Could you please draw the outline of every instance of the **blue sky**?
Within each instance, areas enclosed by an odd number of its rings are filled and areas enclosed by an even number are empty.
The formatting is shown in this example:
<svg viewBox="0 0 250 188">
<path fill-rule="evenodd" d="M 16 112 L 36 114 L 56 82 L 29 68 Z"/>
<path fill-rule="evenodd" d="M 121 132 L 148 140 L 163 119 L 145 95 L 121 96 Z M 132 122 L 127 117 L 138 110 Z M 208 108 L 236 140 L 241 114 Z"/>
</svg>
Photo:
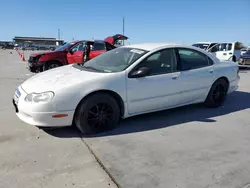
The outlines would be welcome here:
<svg viewBox="0 0 250 188">
<path fill-rule="evenodd" d="M 122 17 L 125 16 L 125 34 L 130 38 L 129 43 L 152 42 L 175 42 L 187 44 L 193 43 L 199 41 L 240 41 L 246 44 L 250 44 L 250 0 L 125 0 L 62 0 L 7 0 L 1 1 L 0 10 L 0 40 L 11 40 L 15 36 L 28 36 L 57 37 L 59 27 L 61 31 L 61 36 L 64 40 L 69 41 L 73 39 L 102 39 L 109 35 L 118 33 L 122 33 Z"/>
</svg>

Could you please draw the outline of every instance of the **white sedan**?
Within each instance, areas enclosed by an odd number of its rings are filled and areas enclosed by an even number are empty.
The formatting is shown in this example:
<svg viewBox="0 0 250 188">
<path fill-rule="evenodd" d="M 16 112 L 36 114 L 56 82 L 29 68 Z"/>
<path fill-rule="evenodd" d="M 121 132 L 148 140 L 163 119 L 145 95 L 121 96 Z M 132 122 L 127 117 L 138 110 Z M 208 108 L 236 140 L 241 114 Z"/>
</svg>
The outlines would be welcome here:
<svg viewBox="0 0 250 188">
<path fill-rule="evenodd" d="M 203 103 L 209 107 L 218 107 L 223 104 L 227 95 L 237 89 L 239 80 L 239 69 L 237 65 L 231 61 L 221 61 L 210 53 L 196 47 L 162 43 L 151 43 L 147 44 L 140 44 L 120 47 L 103 54 L 83 64 L 75 64 L 52 69 L 36 75 L 27 80 L 16 89 L 13 101 L 16 111 L 17 116 L 24 122 L 40 127 L 48 127 L 76 125 L 83 134 L 91 134 L 100 132 L 114 128 L 118 124 L 119 120 L 125 118 L 140 114 L 163 110 L 195 103 Z"/>
</svg>

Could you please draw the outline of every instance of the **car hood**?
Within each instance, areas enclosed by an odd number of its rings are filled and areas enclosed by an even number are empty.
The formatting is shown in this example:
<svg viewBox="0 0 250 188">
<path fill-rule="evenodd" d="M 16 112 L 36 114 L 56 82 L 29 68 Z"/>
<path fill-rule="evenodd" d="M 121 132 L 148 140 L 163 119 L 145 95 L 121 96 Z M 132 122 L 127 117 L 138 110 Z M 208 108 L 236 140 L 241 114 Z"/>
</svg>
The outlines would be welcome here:
<svg viewBox="0 0 250 188">
<path fill-rule="evenodd" d="M 31 54 L 31 56 L 35 57 L 35 56 L 49 54 L 54 54 L 59 52 L 51 51 L 53 52 L 49 51 L 45 51 L 43 52 L 39 52 Z"/>
<path fill-rule="evenodd" d="M 83 70 L 80 66 L 76 65 L 66 65 L 68 66 L 64 66 L 46 71 L 38 74 L 26 80 L 21 86 L 24 90 L 26 93 L 30 93 L 34 92 L 36 93 L 48 91 L 56 91 L 68 87 L 66 86 L 78 85 L 76 84 L 86 83 L 92 81 L 100 80 L 107 76 L 107 74 L 105 73 L 92 72 Z"/>
<path fill-rule="evenodd" d="M 245 54 L 241 55 L 241 58 L 250 58 L 250 53 L 243 53 Z"/>
</svg>

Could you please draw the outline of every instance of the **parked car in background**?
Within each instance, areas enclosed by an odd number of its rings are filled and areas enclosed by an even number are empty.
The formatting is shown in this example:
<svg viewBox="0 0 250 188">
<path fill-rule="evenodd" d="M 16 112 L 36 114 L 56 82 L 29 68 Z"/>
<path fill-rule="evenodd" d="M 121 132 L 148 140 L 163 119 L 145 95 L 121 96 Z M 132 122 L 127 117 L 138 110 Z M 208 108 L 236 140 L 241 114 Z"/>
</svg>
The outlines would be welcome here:
<svg viewBox="0 0 250 188">
<path fill-rule="evenodd" d="M 237 64 L 231 61 L 224 61 L 220 60 L 210 53 L 204 50 L 189 46 L 158 43 L 151 43 L 126 46 L 113 49 L 84 63 L 65 66 L 43 72 L 36 75 L 27 80 L 17 88 L 14 96 L 13 103 L 16 110 L 16 114 L 23 122 L 41 127 L 50 127 L 76 125 L 82 133 L 87 134 L 96 133 L 115 128 L 121 118 L 125 118 L 141 114 L 163 110 L 195 103 L 203 103 L 209 107 L 215 108 L 220 106 L 224 103 L 226 96 L 237 89 L 239 80 L 239 68 Z"/>
<path fill-rule="evenodd" d="M 193 46 L 200 48 L 204 50 L 207 50 L 216 44 L 218 43 L 215 42 L 199 42 L 192 45 Z"/>
<path fill-rule="evenodd" d="M 242 54 L 239 62 L 237 63 L 240 65 L 245 65 L 250 66 L 250 49 L 248 50 L 243 54 Z"/>
<path fill-rule="evenodd" d="M 29 61 L 29 70 L 32 72 L 41 72 L 54 68 L 65 65 L 84 62 L 94 58 L 99 55 L 107 51 L 109 51 L 115 48 L 117 48 L 113 45 L 119 40 L 126 40 L 129 38 L 127 37 L 119 34 L 115 34 L 117 35 L 107 37 L 103 40 L 88 41 L 88 40 L 75 41 L 68 43 L 66 43 L 60 47 L 51 52 L 44 52 L 32 54 L 29 58 L 28 63 Z"/>
<path fill-rule="evenodd" d="M 12 43 L 5 43 L 2 45 L 2 49 L 14 49 L 14 44 Z"/>
<path fill-rule="evenodd" d="M 247 52 L 247 48 L 242 48 L 241 51 L 241 55 L 245 54 Z"/>
</svg>

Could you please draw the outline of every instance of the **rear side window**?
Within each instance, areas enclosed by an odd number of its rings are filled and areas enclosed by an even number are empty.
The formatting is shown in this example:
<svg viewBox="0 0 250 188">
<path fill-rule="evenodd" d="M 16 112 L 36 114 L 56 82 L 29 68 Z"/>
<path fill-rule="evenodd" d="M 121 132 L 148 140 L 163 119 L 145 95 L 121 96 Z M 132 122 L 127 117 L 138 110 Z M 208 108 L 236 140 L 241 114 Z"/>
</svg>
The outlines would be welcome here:
<svg viewBox="0 0 250 188">
<path fill-rule="evenodd" d="M 105 45 L 105 43 L 95 43 L 94 42 L 92 51 L 105 50 L 106 50 Z"/>
<path fill-rule="evenodd" d="M 213 61 L 207 56 L 206 55 L 195 50 L 182 48 L 181 49 L 177 49 L 178 52 L 180 65 L 181 71 L 191 70 L 194 69 L 201 68 L 209 66 L 213 64 Z"/>
</svg>

